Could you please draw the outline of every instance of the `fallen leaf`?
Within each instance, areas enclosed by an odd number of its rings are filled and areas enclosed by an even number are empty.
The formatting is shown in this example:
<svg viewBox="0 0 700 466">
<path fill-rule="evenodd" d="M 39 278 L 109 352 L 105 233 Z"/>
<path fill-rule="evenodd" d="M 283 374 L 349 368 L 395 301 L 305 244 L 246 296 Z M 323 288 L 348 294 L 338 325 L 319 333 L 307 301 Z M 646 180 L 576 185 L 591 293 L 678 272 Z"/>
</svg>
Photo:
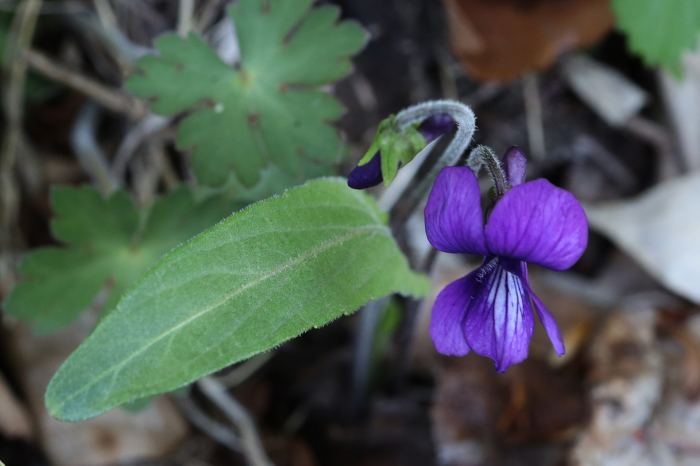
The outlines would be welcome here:
<svg viewBox="0 0 700 466">
<path fill-rule="evenodd" d="M 608 0 L 444 0 L 453 52 L 469 75 L 480 81 L 510 81 L 528 72 L 549 67 L 561 52 L 594 43 L 603 37 L 613 26 L 614 18 Z"/>
<path fill-rule="evenodd" d="M 571 89 L 601 118 L 611 126 L 622 126 L 632 117 L 637 114 L 649 102 L 649 95 L 640 87 L 614 68 L 594 60 L 581 53 L 567 58 L 563 64 L 564 75 Z"/>
<path fill-rule="evenodd" d="M 656 460 L 659 456 L 664 456 L 664 446 L 645 438 L 644 428 L 650 421 L 661 399 L 664 383 L 664 359 L 655 335 L 657 313 L 651 308 L 637 308 L 624 312 L 617 312 L 606 321 L 591 349 L 591 369 L 590 378 L 594 384 L 590 394 L 593 412 L 590 424 L 571 452 L 572 464 L 583 466 L 633 464 L 638 465 L 675 464 Z"/>
<path fill-rule="evenodd" d="M 698 232 L 700 232 L 700 174 L 695 174 L 669 180 L 657 186 L 635 199 L 610 202 L 594 206 L 585 206 L 590 226 L 610 237 L 614 242 L 635 259 L 653 276 L 672 291 L 696 303 L 700 303 L 700 270 Z"/>
</svg>

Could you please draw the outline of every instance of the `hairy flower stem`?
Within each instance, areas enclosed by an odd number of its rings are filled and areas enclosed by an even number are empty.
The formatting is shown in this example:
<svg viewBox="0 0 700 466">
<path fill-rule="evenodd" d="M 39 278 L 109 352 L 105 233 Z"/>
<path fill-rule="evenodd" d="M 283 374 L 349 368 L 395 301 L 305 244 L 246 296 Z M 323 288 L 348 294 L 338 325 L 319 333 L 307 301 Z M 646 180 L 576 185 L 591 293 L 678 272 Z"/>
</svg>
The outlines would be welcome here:
<svg viewBox="0 0 700 466">
<path fill-rule="evenodd" d="M 492 149 L 484 145 L 480 145 L 472 150 L 467 161 L 467 166 L 473 170 L 477 175 L 482 165 L 485 166 L 493 180 L 498 198 L 503 197 L 508 188 L 508 181 L 498 158 Z"/>
<path fill-rule="evenodd" d="M 414 124 L 420 123 L 434 115 L 445 114 L 451 117 L 457 125 L 457 131 L 450 144 L 416 189 L 411 192 L 410 206 L 408 210 L 412 212 L 429 191 L 435 179 L 442 168 L 456 164 L 470 143 L 476 127 L 474 114 L 470 107 L 457 101 L 438 100 L 426 102 L 409 107 L 401 111 L 396 115 L 395 122 L 399 130 L 403 130 Z M 403 192 L 411 180 L 407 179 L 405 183 L 392 183 L 379 200 L 379 205 L 390 211 L 394 203 L 383 202 L 383 198 L 390 199 L 398 199 L 397 192 Z"/>
<path fill-rule="evenodd" d="M 400 225 L 409 217 L 430 190 L 437 176 L 443 168 L 457 164 L 470 143 L 476 127 L 474 114 L 469 106 L 455 101 L 438 100 L 426 102 L 409 107 L 398 113 L 394 121 L 399 130 L 404 130 L 411 125 L 419 123 L 434 115 L 447 114 L 453 119 L 457 126 L 456 134 L 437 162 L 420 182 L 416 189 L 411 191 L 404 211 L 409 214 L 401 220 Z M 381 310 L 377 308 L 379 301 L 367 303 L 360 311 L 361 324 L 358 332 L 356 345 L 353 378 L 353 404 L 356 409 L 360 407 L 364 400 L 369 372 L 371 350 L 378 323 L 378 315 Z M 395 205 L 412 180 L 412 176 L 401 177 L 401 172 L 391 185 L 387 188 L 379 199 L 378 204 L 382 210 L 392 210 Z M 406 359 L 410 348 L 410 335 L 402 345 L 402 356 Z M 413 176 L 418 171 L 418 167 L 412 170 L 410 166 L 403 169 L 404 173 L 410 169 Z M 428 270 L 433 263 L 434 257 L 426 261 Z M 398 362 L 401 368 L 407 363 Z M 416 303 L 413 313 L 418 312 Z"/>
</svg>

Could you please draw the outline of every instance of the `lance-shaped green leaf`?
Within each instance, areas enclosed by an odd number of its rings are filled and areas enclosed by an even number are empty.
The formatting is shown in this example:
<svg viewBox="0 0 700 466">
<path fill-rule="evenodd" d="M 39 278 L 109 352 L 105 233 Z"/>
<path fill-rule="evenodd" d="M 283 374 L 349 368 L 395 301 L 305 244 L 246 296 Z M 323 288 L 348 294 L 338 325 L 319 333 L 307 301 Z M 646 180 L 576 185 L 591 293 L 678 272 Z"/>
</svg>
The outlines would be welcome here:
<svg viewBox="0 0 700 466">
<path fill-rule="evenodd" d="M 385 219 L 369 196 L 347 187 L 343 179 L 322 179 L 288 191 L 284 195 L 252 205 L 174 250 L 137 283 L 55 375 L 47 391 L 46 402 L 49 412 L 58 419 L 75 421 L 89 418 L 130 400 L 175 389 L 231 364 L 272 348 L 289 339 L 355 310 L 368 301 L 390 293 L 425 295 L 430 285 L 426 278 L 411 271 L 385 223 Z"/>
<path fill-rule="evenodd" d="M 661 65 L 680 75 L 680 60 L 683 52 L 697 47 L 700 30 L 700 2 L 696 0 L 613 0 L 612 6 L 617 17 L 619 28 L 627 34 L 629 45 L 632 50 L 640 55 L 648 65 Z"/>
<path fill-rule="evenodd" d="M 67 247 L 47 247 L 34 251 L 27 256 L 19 268 L 23 278 L 11 292 L 2 307 L 12 315 L 32 323 L 38 333 L 47 333 L 69 324 L 88 308 L 102 289 L 107 291 L 102 310 L 107 313 L 114 308 L 122 294 L 167 252 L 245 205 L 239 202 L 232 202 L 226 195 L 210 196 L 202 201 L 196 201 L 190 188 L 181 187 L 158 199 L 149 210 L 137 210 L 128 194 L 120 190 L 106 200 L 92 187 L 57 187 L 52 190 L 52 203 L 56 216 L 52 221 L 52 231 L 57 240 Z"/>
<path fill-rule="evenodd" d="M 369 149 L 357 165 L 362 166 L 370 162 L 377 152 L 381 152 L 381 168 L 384 184 L 388 186 L 395 177 L 399 167 L 405 165 L 414 159 L 417 154 L 425 148 L 427 144 L 425 139 L 417 129 L 417 125 L 410 125 L 401 131 L 395 123 L 396 115 L 391 115 L 379 124 L 375 138 Z"/>
<path fill-rule="evenodd" d="M 202 38 L 192 32 L 186 39 L 170 33 L 155 41 L 161 57 L 143 57 L 137 64 L 139 71 L 127 81 L 127 87 L 139 97 L 156 99 L 152 109 L 158 113 L 172 115 L 202 103 L 210 104 L 193 112 L 180 123 L 177 141 L 179 148 L 192 150 L 192 168 L 201 184 L 216 186 L 223 185 L 232 169 L 244 185 L 250 187 L 258 182 L 261 169 L 269 163 L 278 166 L 290 175 L 297 176 L 303 171 L 304 161 L 336 163 L 341 145 L 335 129 L 329 123 L 342 115 L 340 103 L 318 86 L 336 81 L 350 70 L 350 57 L 361 49 L 367 37 L 359 25 L 349 21 L 338 22 L 339 12 L 336 7 L 326 6 L 310 10 L 312 0 L 241 0 L 227 10 L 235 23 L 240 49 L 240 68 L 234 68 L 223 62 Z"/>
</svg>

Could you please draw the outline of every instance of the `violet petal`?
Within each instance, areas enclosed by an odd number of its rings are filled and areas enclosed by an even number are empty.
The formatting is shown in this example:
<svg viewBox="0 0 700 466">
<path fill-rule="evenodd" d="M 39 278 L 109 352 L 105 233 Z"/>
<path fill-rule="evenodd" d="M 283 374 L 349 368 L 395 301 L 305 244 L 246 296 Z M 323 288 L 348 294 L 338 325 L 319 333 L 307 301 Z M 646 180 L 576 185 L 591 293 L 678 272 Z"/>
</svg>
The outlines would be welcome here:
<svg viewBox="0 0 700 466">
<path fill-rule="evenodd" d="M 503 372 L 511 365 L 522 361 L 527 358 L 529 345 L 534 329 L 534 318 L 528 294 L 522 281 L 519 276 L 508 271 L 499 264 L 499 258 L 490 257 L 485 260 L 485 265 L 479 268 L 473 278 L 479 283 L 472 297 L 463 325 L 464 332 L 467 343 L 476 353 L 494 359 L 497 372 Z"/>
<path fill-rule="evenodd" d="M 427 143 L 431 142 L 443 135 L 453 130 L 455 126 L 454 120 L 448 114 L 437 114 L 429 117 L 420 124 L 417 129 L 423 136 Z"/>
<path fill-rule="evenodd" d="M 441 354 L 459 356 L 466 355 L 470 350 L 465 338 L 462 324 L 473 294 L 479 284 L 475 279 L 478 269 L 466 276 L 449 284 L 439 294 L 433 306 L 429 331 L 437 351 Z"/>
<path fill-rule="evenodd" d="M 537 296 L 529 288 L 529 293 L 535 306 L 539 318 L 546 330 L 549 337 L 558 356 L 564 355 L 565 351 L 563 338 L 558 326 L 556 320 Z"/>
<path fill-rule="evenodd" d="M 526 265 L 523 261 L 507 260 L 501 259 L 501 264 L 506 270 L 519 276 L 524 284 L 526 290 L 533 302 L 534 306 L 539 318 L 542 323 L 557 354 L 561 357 L 565 352 L 565 348 L 561 332 L 554 317 L 532 290 L 530 284 Z"/>
<path fill-rule="evenodd" d="M 554 186 L 546 180 L 540 179 L 512 187 L 495 206 L 484 230 L 486 244 L 490 254 L 508 257 L 544 266 L 556 270 L 564 270 L 570 267 L 579 259 L 586 247 L 588 227 L 585 213 L 582 207 L 572 194 Z"/>
<path fill-rule="evenodd" d="M 483 228 L 483 215 L 480 203 L 480 192 L 477 180 L 473 171 L 467 167 L 445 167 L 438 175 L 431 192 L 425 211 L 425 219 L 426 231 L 428 239 L 433 246 L 442 252 L 487 255 L 485 244 Z"/>
<path fill-rule="evenodd" d="M 516 146 L 511 146 L 505 153 L 503 159 L 503 164 L 507 180 L 510 185 L 516 186 L 525 182 L 526 176 L 527 160 L 523 152 Z"/>
<path fill-rule="evenodd" d="M 380 152 L 378 151 L 369 162 L 364 165 L 355 167 L 348 177 L 348 187 L 355 189 L 365 189 L 379 185 L 383 181 L 383 177 L 381 169 L 381 160 Z"/>
</svg>

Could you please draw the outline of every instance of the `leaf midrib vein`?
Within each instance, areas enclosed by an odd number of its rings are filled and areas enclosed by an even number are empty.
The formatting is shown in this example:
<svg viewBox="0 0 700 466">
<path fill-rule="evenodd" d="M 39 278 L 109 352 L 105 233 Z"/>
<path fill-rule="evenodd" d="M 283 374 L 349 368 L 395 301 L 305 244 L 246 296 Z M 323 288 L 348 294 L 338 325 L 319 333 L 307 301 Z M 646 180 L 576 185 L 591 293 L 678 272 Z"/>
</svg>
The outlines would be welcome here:
<svg viewBox="0 0 700 466">
<path fill-rule="evenodd" d="M 68 403 L 115 371 L 119 372 L 124 367 L 132 360 L 165 337 L 193 321 L 207 314 L 220 306 L 235 296 L 252 287 L 276 275 L 286 269 L 314 255 L 324 251 L 342 243 L 347 240 L 372 230 L 382 230 L 385 228 L 379 224 L 370 228 L 364 227 L 346 235 L 332 239 L 285 263 L 269 273 L 247 283 L 241 286 L 217 302 L 162 333 L 152 339 L 138 350 L 130 355 L 121 362 L 104 371 L 97 376 L 89 383 L 59 404 L 54 407 L 53 412 L 57 412 Z"/>
</svg>

